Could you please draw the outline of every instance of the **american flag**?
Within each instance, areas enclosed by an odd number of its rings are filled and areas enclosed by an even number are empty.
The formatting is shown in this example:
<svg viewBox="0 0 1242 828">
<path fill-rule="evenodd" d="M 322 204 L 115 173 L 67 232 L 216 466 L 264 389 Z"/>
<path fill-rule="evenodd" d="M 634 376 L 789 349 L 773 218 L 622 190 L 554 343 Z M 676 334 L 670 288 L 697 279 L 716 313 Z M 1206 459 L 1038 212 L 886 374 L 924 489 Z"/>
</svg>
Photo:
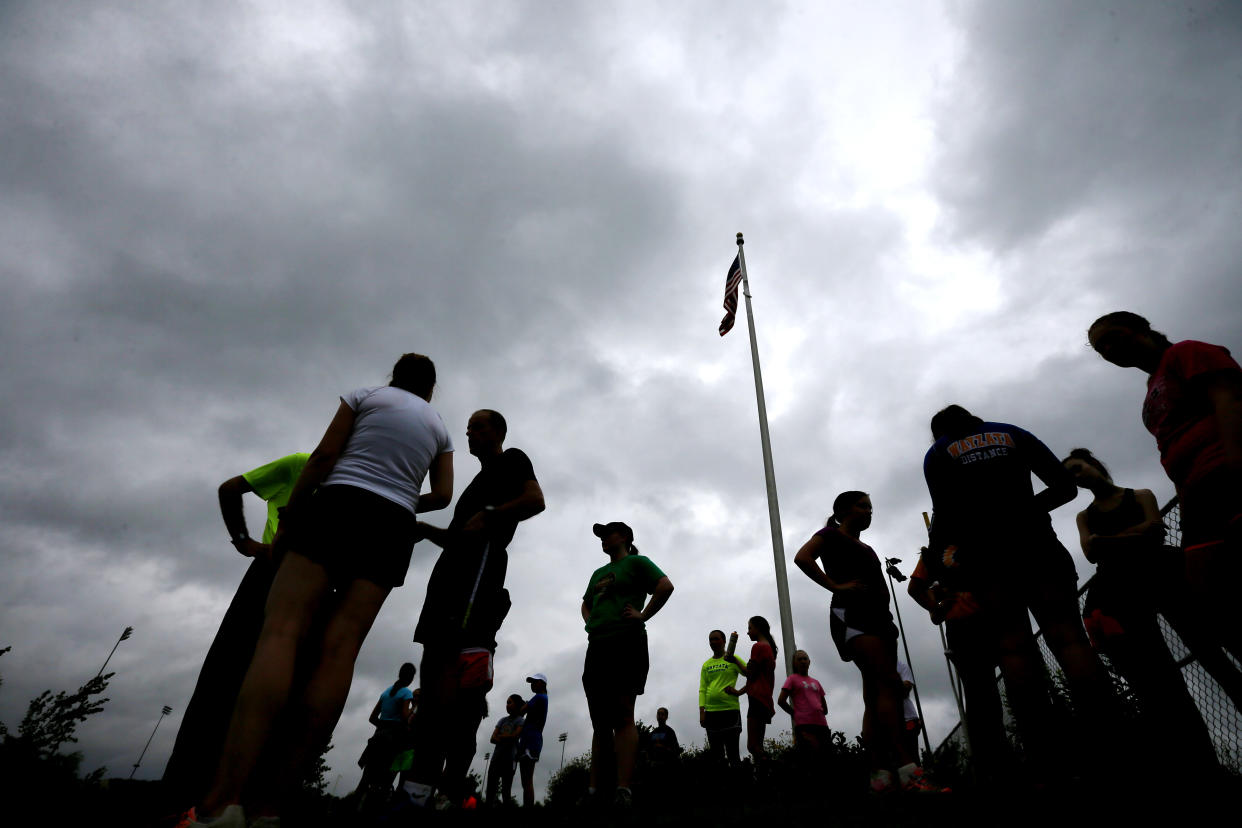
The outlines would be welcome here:
<svg viewBox="0 0 1242 828">
<path fill-rule="evenodd" d="M 719 333 L 722 337 L 734 327 L 737 308 L 738 289 L 742 279 L 740 257 L 740 252 L 733 262 L 727 274 L 723 306 L 726 310 L 726 314 L 719 326 Z"/>
</svg>

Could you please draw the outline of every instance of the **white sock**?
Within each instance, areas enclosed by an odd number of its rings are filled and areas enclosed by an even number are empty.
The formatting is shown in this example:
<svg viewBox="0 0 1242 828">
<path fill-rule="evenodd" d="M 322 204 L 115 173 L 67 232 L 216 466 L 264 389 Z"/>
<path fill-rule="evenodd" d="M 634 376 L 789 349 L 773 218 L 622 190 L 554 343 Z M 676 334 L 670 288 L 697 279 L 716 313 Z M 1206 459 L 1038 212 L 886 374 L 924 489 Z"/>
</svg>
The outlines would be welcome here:
<svg viewBox="0 0 1242 828">
<path fill-rule="evenodd" d="M 402 786 L 403 790 L 407 793 L 415 805 L 422 807 L 426 805 L 431 798 L 433 791 L 433 787 L 428 785 L 411 781 L 406 781 Z"/>
<path fill-rule="evenodd" d="M 898 774 L 900 779 L 903 783 L 909 780 L 919 768 L 915 763 L 911 762 L 898 768 Z"/>
</svg>

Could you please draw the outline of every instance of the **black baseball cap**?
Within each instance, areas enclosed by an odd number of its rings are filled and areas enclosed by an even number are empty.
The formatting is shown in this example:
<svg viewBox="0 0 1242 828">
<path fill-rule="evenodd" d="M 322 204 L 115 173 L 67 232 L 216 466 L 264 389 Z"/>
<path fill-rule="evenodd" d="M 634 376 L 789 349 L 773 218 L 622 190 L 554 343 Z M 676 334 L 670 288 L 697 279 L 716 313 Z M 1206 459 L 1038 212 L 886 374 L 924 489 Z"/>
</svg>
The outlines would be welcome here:
<svg viewBox="0 0 1242 828">
<path fill-rule="evenodd" d="M 618 521 L 614 521 L 604 524 L 597 523 L 593 525 L 593 534 L 597 537 L 601 539 L 615 532 L 619 532 L 626 538 L 627 542 L 632 543 L 634 538 L 633 530 L 625 523 Z"/>
</svg>

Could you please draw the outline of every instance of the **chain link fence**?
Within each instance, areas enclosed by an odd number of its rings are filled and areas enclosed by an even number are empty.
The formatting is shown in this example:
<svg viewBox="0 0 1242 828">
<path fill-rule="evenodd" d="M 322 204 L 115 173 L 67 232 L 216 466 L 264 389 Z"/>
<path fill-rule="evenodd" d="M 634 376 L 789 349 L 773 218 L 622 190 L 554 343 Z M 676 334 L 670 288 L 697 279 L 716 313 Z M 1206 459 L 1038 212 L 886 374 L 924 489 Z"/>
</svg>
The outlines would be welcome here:
<svg viewBox="0 0 1242 828">
<path fill-rule="evenodd" d="M 1181 669 L 1182 675 L 1208 729 L 1221 765 L 1242 774 L 1242 713 L 1223 689 L 1196 658 L 1163 616 L 1158 616 L 1160 625 L 1170 652 Z M 1181 547 L 1180 511 L 1175 497 L 1161 511 L 1167 529 L 1166 541 L 1168 545 Z M 967 749 L 960 721 L 937 747 L 937 754 L 948 744 L 953 743 L 961 750 Z M 1037 633 L 1037 640 L 1046 665 L 1051 672 L 1060 669 L 1042 635 Z M 1091 582 L 1088 578 L 1079 591 L 1079 605 L 1081 610 Z M 1235 666 L 1241 666 L 1226 653 L 1222 656 Z M 1103 663 L 1112 670 L 1105 657 Z"/>
</svg>

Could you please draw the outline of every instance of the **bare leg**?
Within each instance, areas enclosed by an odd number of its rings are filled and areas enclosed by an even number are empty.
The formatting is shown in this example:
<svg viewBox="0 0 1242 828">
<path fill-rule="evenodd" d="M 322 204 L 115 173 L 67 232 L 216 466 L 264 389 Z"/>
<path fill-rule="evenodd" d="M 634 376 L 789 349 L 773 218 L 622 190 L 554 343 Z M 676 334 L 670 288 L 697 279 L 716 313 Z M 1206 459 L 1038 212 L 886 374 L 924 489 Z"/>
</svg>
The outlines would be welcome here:
<svg viewBox="0 0 1242 828">
<path fill-rule="evenodd" d="M 872 770 L 888 769 L 885 753 L 895 758 L 898 766 L 917 762 L 917 757 L 911 757 L 906 750 L 902 736 L 904 727 L 901 687 L 901 681 L 896 668 L 895 641 L 872 635 L 858 635 L 849 642 L 854 661 L 862 673 L 864 697 L 867 713 L 870 717 L 872 749 Z"/>
<path fill-rule="evenodd" d="M 766 757 L 764 745 L 764 739 L 767 725 L 761 719 L 747 717 L 747 748 L 752 758 L 756 762 Z"/>
<path fill-rule="evenodd" d="M 523 806 L 530 809 L 535 803 L 533 776 L 535 762 L 527 760 L 519 760 L 520 775 L 523 792 Z M 593 755 L 592 768 L 592 786 L 594 786 L 595 763 Z M 512 780 L 510 775 L 510 784 Z"/>
<path fill-rule="evenodd" d="M 318 663 L 311 673 L 297 709 L 298 720 L 289 730 L 289 743 L 283 760 L 282 789 L 287 792 L 297 789 L 310 758 L 327 744 L 336 725 L 351 687 L 356 658 L 367 635 L 390 590 L 369 581 L 359 579 L 352 582 L 343 590 L 325 628 Z"/>
<path fill-rule="evenodd" d="M 637 754 L 638 740 L 634 717 L 635 696 L 630 695 L 620 699 L 621 703 L 614 726 L 615 734 L 613 738 L 617 771 L 617 783 L 619 787 L 630 788 Z"/>
<path fill-rule="evenodd" d="M 254 770 L 276 720 L 288 701 L 293 681 L 298 647 L 331 587 L 326 570 L 303 556 L 290 552 L 283 558 L 268 596 L 264 625 L 235 707 L 212 788 L 202 802 L 202 814 L 213 815 L 220 813 L 226 806 L 239 803 L 244 786 Z"/>
</svg>

